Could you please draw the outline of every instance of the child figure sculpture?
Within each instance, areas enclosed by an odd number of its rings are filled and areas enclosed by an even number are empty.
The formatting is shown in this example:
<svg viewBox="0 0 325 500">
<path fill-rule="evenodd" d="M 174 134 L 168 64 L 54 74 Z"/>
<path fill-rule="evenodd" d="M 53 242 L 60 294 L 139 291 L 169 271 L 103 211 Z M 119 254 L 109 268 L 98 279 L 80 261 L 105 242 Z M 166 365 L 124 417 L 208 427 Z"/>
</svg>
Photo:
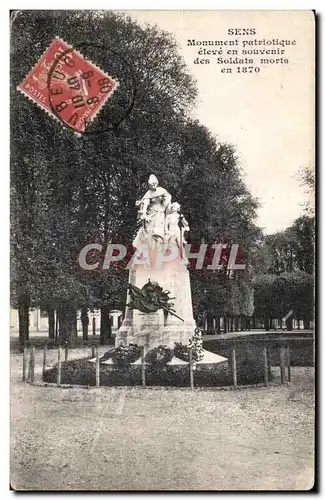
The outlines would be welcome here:
<svg viewBox="0 0 325 500">
<path fill-rule="evenodd" d="M 185 218 L 180 212 L 180 206 L 178 202 L 173 202 L 170 206 L 166 218 L 166 226 L 165 230 L 166 238 L 168 244 L 176 243 L 179 249 L 182 260 L 186 263 L 188 263 L 188 261 L 184 251 L 184 245 L 187 243 L 184 237 L 184 233 L 190 229 L 188 223 Z"/>
</svg>

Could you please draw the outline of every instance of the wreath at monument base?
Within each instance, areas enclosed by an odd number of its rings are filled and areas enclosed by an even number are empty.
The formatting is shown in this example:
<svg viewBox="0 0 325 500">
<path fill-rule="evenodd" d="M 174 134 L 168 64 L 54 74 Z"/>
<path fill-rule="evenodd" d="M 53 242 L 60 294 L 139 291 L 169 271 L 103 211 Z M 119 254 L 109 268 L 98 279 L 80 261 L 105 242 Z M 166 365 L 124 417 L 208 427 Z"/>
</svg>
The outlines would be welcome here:
<svg viewBox="0 0 325 500">
<path fill-rule="evenodd" d="M 174 355 L 178 358 L 186 362 L 189 362 L 189 351 L 188 346 L 183 344 L 180 342 L 175 342 L 174 349 Z M 195 360 L 195 356 L 193 351 L 193 360 Z"/>
<path fill-rule="evenodd" d="M 189 362 L 189 346 L 185 345 L 181 343 L 175 343 L 174 351 L 174 355 L 178 358 L 186 362 Z M 197 362 L 201 360 L 203 357 L 198 351 L 195 347 L 193 347 L 192 352 L 192 358 L 193 362 Z"/>
<path fill-rule="evenodd" d="M 121 345 L 115 348 L 112 353 L 111 358 L 114 364 L 116 364 L 120 367 L 124 367 L 131 363 L 135 362 L 139 358 L 141 354 L 140 347 L 137 345 L 132 343 L 127 346 Z"/>
<path fill-rule="evenodd" d="M 176 342 L 174 346 L 174 355 L 178 358 L 184 361 L 189 362 L 189 348 L 192 347 L 192 360 L 195 362 L 201 361 L 204 356 L 204 351 L 202 345 L 203 344 L 202 337 L 202 333 L 201 328 L 197 327 L 194 332 L 193 336 L 189 341 L 189 345 L 183 345 L 182 343 Z"/>
<path fill-rule="evenodd" d="M 155 368 L 161 368 L 166 366 L 169 361 L 173 358 L 173 351 L 169 347 L 162 345 L 157 346 L 159 347 L 155 347 L 149 350 L 145 356 L 145 361 L 150 364 Z"/>
</svg>

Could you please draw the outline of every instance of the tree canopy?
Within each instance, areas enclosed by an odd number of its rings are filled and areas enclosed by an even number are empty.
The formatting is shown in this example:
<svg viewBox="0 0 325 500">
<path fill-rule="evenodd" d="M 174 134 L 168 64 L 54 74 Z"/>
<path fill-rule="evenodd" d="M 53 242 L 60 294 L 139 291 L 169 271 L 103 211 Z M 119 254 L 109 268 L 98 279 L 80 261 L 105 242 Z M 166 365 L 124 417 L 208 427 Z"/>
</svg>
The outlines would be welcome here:
<svg viewBox="0 0 325 500">
<path fill-rule="evenodd" d="M 75 310 L 100 308 L 106 318 L 109 308 L 123 308 L 128 272 L 113 267 L 105 271 L 82 271 L 77 262 L 81 248 L 92 241 L 106 245 L 109 241 L 130 244 L 137 228 L 135 201 L 144 193 L 148 177 L 152 172 L 180 204 L 191 229 L 188 239 L 192 244 L 209 243 L 239 244 L 241 261 L 246 263 L 246 269 L 235 274 L 228 270 L 226 265 L 219 271 L 191 271 L 193 306 L 198 315 L 203 309 L 219 316 L 251 316 L 254 310 L 253 293 L 254 265 L 259 262 L 261 273 L 280 274 L 301 271 L 309 274 L 312 268 L 306 250 L 313 230 L 307 215 L 298 220 L 293 229 L 264 241 L 260 230 L 255 223 L 257 203 L 245 185 L 235 150 L 230 144 L 219 142 L 206 127 L 190 117 L 196 102 L 197 88 L 182 58 L 172 35 L 154 26 L 141 26 L 124 14 L 94 11 L 21 11 L 12 21 L 11 50 L 11 276 L 12 305 L 19 307 L 21 343 L 28 337 L 28 308 L 32 305 L 59 312 L 60 334 L 71 338 L 75 333 Z M 78 137 L 16 91 L 16 87 L 36 63 L 56 35 L 60 37 L 118 81 L 120 85 L 83 136 Z M 262 312 L 263 296 L 255 307 Z M 85 42 L 90 32 L 95 43 Z M 305 280 L 301 275 L 296 275 L 298 282 Z M 261 240 L 263 252 L 256 247 Z"/>
<path fill-rule="evenodd" d="M 314 253 L 315 235 L 314 216 L 303 215 L 294 221 L 293 225 L 281 232 L 265 236 L 260 242 L 259 248 L 255 250 L 254 258 L 255 270 L 254 286 L 255 290 L 255 315 L 262 318 L 283 318 L 292 309 L 295 319 L 303 319 L 307 326 L 313 317 L 314 301 Z M 289 323 L 291 325 L 292 317 Z"/>
</svg>

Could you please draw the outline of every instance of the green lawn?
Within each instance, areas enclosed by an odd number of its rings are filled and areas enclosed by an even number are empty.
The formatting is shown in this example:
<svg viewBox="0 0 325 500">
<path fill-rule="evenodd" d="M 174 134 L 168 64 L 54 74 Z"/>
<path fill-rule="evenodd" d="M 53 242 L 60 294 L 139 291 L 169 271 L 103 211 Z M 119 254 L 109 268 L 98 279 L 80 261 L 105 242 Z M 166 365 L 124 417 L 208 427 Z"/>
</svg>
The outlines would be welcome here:
<svg viewBox="0 0 325 500">
<path fill-rule="evenodd" d="M 11 485 L 18 490 L 260 490 L 309 489 L 313 484 L 313 442 L 314 408 L 313 396 L 314 368 L 293 368 L 293 383 L 289 386 L 234 390 L 212 390 L 117 388 L 62 388 L 34 386 L 20 383 L 22 355 L 14 354 L 11 365 Z M 36 361 L 40 364 L 40 353 Z"/>
</svg>

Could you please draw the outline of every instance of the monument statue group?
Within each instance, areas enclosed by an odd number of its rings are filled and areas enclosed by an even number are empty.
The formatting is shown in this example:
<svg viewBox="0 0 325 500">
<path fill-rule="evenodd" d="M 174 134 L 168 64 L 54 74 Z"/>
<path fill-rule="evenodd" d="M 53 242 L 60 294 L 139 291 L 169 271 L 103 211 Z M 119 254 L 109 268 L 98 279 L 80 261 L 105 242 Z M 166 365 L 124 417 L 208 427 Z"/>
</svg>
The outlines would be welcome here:
<svg viewBox="0 0 325 500">
<path fill-rule="evenodd" d="M 185 234 L 190 229 L 185 217 L 181 214 L 179 202 L 172 202 L 171 196 L 166 189 L 158 185 L 158 181 L 155 175 L 149 175 L 149 188 L 142 198 L 135 203 L 139 210 L 139 218 L 140 226 L 133 243 L 137 256 L 130 267 L 126 309 L 123 323 L 117 333 L 115 343 L 116 347 L 123 345 L 136 344 L 144 347 L 145 352 L 160 345 L 166 346 L 172 349 L 176 343 L 189 345 L 196 329 L 196 325 L 193 314 L 189 272 L 187 266 L 187 259 L 184 249 L 186 243 Z M 216 363 L 224 361 L 227 359 L 204 350 L 203 363 Z"/>
</svg>

